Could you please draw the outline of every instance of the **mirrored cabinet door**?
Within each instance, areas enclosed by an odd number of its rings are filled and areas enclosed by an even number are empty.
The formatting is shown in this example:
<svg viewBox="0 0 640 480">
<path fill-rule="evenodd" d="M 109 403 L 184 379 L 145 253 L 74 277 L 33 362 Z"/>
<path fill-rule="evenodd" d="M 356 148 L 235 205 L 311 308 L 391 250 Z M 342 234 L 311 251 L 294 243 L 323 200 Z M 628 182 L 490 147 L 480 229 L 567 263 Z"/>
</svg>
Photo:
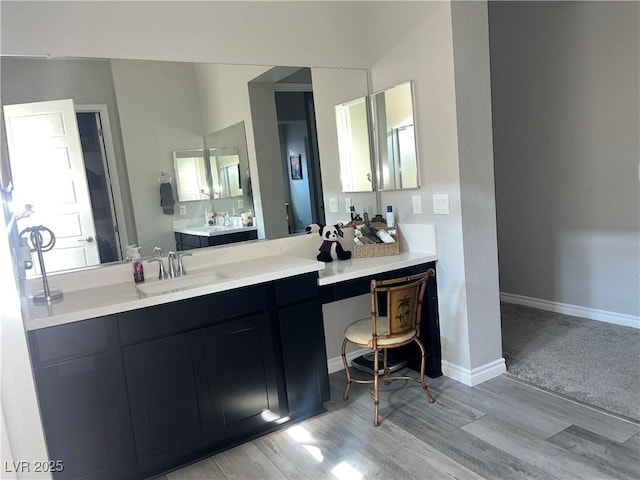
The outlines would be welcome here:
<svg viewBox="0 0 640 480">
<path fill-rule="evenodd" d="M 387 190 L 410 189 L 419 187 L 419 177 L 414 120 L 412 82 L 406 82 L 392 88 L 377 93 L 372 96 L 372 105 L 377 156 L 377 163 L 376 167 L 379 190 Z"/>
</svg>

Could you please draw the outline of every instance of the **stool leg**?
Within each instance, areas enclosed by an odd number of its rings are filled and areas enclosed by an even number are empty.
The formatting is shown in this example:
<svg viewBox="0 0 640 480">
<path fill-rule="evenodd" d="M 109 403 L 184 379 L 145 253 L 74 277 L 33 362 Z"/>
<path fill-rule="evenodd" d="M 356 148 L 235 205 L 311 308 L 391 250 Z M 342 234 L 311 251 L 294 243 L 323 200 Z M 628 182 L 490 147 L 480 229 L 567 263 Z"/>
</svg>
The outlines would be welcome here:
<svg viewBox="0 0 640 480">
<path fill-rule="evenodd" d="M 383 371 L 384 369 L 384 374 L 383 378 L 384 382 L 385 385 L 389 385 L 390 382 L 389 382 L 388 378 L 390 374 L 389 368 L 388 365 L 388 349 L 384 348 L 386 349 L 383 349 L 384 360 Z"/>
<path fill-rule="evenodd" d="M 347 383 L 345 391 L 342 398 L 346 401 L 348 399 L 350 388 L 352 382 L 350 372 L 346 358 L 346 349 L 347 341 L 346 337 L 343 341 L 342 346 L 341 353 L 346 374 L 347 379 Z"/>
<path fill-rule="evenodd" d="M 413 340 L 415 340 L 419 347 L 421 351 L 421 364 L 420 379 L 420 383 L 427 396 L 430 404 L 435 402 L 435 401 L 430 392 L 424 381 L 425 372 L 426 366 L 426 351 L 421 341 L 417 337 Z"/>
<path fill-rule="evenodd" d="M 379 368 L 379 364 L 378 351 L 377 347 L 374 351 L 374 405 L 374 426 L 378 428 L 379 424 L 379 374 L 378 376 Z"/>
</svg>

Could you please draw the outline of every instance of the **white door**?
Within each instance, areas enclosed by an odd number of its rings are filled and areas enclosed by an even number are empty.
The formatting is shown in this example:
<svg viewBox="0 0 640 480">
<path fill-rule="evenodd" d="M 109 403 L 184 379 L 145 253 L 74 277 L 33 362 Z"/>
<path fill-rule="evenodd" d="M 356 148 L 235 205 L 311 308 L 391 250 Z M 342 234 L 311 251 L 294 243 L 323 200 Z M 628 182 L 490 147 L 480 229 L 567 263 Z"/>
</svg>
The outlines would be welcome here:
<svg viewBox="0 0 640 480">
<path fill-rule="evenodd" d="M 43 225 L 53 231 L 56 237 L 55 249 L 44 254 L 45 268 L 49 272 L 100 264 L 100 260 L 82 151 L 74 107 L 72 100 L 51 101 L 4 106 L 7 140 L 14 187 L 14 201 L 19 205 L 32 204 L 35 213 L 19 222 L 17 227 L 21 230 L 28 226 Z M 37 261 L 34 256 L 34 264 L 37 268 Z"/>
</svg>

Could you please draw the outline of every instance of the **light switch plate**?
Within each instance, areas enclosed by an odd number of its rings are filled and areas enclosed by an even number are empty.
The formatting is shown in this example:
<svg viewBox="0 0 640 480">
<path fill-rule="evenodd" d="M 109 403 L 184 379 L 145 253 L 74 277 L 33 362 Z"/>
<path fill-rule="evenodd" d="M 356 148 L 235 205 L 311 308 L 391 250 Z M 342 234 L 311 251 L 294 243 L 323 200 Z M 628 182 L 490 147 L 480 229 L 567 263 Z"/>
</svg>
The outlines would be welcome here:
<svg viewBox="0 0 640 480">
<path fill-rule="evenodd" d="M 180 205 L 179 210 L 179 214 L 182 216 L 186 215 L 186 206 L 182 205 Z"/>
<path fill-rule="evenodd" d="M 434 214 L 449 214 L 449 201 L 448 194 L 433 194 L 433 210 Z"/>
<path fill-rule="evenodd" d="M 238 208 L 243 208 L 243 199 L 238 199 Z"/>
<path fill-rule="evenodd" d="M 345 203 L 345 210 L 346 212 L 350 212 L 350 208 L 352 205 L 352 201 L 351 197 L 345 197 L 344 201 Z"/>
<path fill-rule="evenodd" d="M 412 198 L 412 204 L 413 214 L 422 214 L 422 206 L 421 195 L 413 195 Z"/>
<path fill-rule="evenodd" d="M 332 198 L 329 198 L 329 211 L 332 213 L 338 213 L 339 211 L 338 203 L 338 199 L 334 197 L 330 197 Z"/>
</svg>

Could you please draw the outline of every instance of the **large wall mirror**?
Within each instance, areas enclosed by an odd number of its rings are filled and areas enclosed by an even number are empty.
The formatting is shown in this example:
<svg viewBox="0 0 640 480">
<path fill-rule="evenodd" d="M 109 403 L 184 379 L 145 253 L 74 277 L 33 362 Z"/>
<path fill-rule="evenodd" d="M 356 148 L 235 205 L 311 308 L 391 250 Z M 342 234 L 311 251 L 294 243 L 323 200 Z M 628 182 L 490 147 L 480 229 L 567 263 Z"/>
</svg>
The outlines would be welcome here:
<svg viewBox="0 0 640 480">
<path fill-rule="evenodd" d="M 300 79 L 300 67 L 287 68 L 264 65 L 232 65 L 116 59 L 60 59 L 1 57 L 2 106 L 68 99 L 72 100 L 78 117 L 79 135 L 83 147 L 90 190 L 102 183 L 113 192 L 112 198 L 96 198 L 101 212 L 113 214 L 117 223 L 110 223 L 94 212 L 92 221 L 101 228 L 96 235 L 101 255 L 98 264 L 120 261 L 125 244 L 141 245 L 143 255 L 151 255 L 155 244 L 167 251 L 175 248 L 174 221 L 204 218 L 204 211 L 220 210 L 231 212 L 254 207 L 259 238 L 275 238 L 289 234 L 286 205 L 314 186 L 320 193 L 315 206 L 322 210 L 332 197 L 343 198 L 339 175 L 335 105 L 369 95 L 366 71 L 361 69 L 307 68 L 310 74 Z M 208 147 L 224 149 L 236 146 L 209 140 L 209 135 L 243 122 L 244 127 L 247 168 L 242 164 L 243 148 L 238 148 L 238 164 L 230 166 L 234 155 L 222 150 L 216 153 L 217 172 L 228 182 L 230 198 L 212 198 L 201 193 L 207 187 L 192 187 L 190 201 L 178 197 L 174 152 L 186 151 L 186 163 L 202 165 L 192 151 Z M 275 92 L 304 92 L 314 115 L 316 131 L 294 137 L 291 131 L 296 119 L 280 119 L 276 111 Z M 159 177 L 163 171 L 172 173 L 176 204 L 173 214 L 166 214 L 161 206 Z M 375 211 L 377 207 L 374 191 L 349 194 L 359 211 Z M 287 167 L 290 155 L 301 155 L 303 180 L 292 180 Z M 350 218 L 342 200 L 339 212 L 324 209 L 327 224 Z M 301 210 L 291 209 L 294 220 L 303 226 L 306 219 Z M 77 264 L 60 262 L 51 272 L 77 268 Z M 14 195 L 25 186 L 15 181 Z M 38 205 L 30 221 L 38 222 Z M 3 173 L 9 161 L 3 151 Z M 311 163 L 314 153 L 319 161 L 316 168 Z M 107 172 L 99 174 L 99 167 Z"/>
<path fill-rule="evenodd" d="M 372 95 L 372 105 L 376 143 L 378 189 L 383 190 L 413 189 L 419 187 L 419 176 L 414 119 L 413 96 L 413 82 L 406 82 L 391 88 Z"/>
</svg>

